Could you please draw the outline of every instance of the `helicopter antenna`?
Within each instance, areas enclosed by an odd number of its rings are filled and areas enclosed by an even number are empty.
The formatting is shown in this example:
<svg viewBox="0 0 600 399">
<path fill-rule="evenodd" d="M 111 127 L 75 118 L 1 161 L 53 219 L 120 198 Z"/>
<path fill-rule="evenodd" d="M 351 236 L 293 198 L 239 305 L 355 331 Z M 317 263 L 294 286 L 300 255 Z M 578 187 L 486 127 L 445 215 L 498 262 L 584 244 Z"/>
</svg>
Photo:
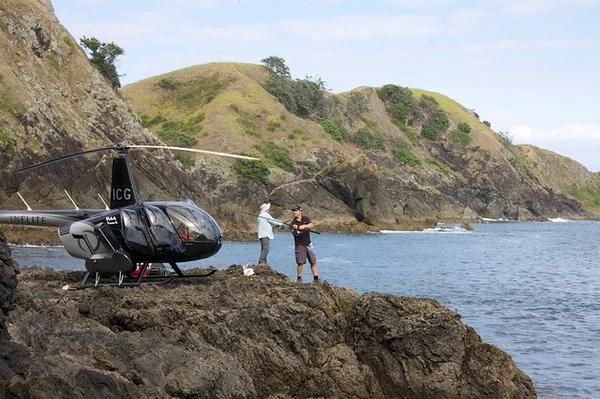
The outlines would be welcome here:
<svg viewBox="0 0 600 399">
<path fill-rule="evenodd" d="M 18 191 L 17 194 L 22 201 L 26 206 L 28 211 L 31 211 L 32 209 L 24 199 Z"/>
<path fill-rule="evenodd" d="M 161 149 L 169 149 L 181 151 L 194 152 L 222 156 L 236 158 L 240 159 L 255 160 L 260 160 L 260 158 L 253 157 L 242 155 L 227 153 L 204 150 L 195 149 L 191 148 L 179 147 L 168 146 L 148 145 L 127 145 L 126 148 L 138 148 Z"/>
<path fill-rule="evenodd" d="M 65 193 L 68 197 L 75 207 L 76 210 L 79 210 L 80 209 L 69 194 L 66 189 L 64 191 Z"/>
<path fill-rule="evenodd" d="M 105 209 L 108 210 L 110 209 L 106 202 L 105 201 L 99 193 L 97 194 L 101 201 L 105 206 Z"/>
</svg>

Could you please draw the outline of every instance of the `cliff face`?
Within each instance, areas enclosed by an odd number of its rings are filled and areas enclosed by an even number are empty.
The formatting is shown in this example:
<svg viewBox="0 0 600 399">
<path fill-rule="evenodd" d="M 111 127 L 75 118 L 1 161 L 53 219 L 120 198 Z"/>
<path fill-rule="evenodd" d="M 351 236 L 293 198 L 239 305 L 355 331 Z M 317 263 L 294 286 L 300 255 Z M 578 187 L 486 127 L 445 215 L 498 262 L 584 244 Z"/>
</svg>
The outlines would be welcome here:
<svg viewBox="0 0 600 399">
<path fill-rule="evenodd" d="M 119 398 L 186 397 L 237 398 L 299 398 L 322 397 L 351 398 L 536 398 L 532 382 L 503 351 L 481 341 L 475 331 L 461 322 L 459 315 L 432 300 L 408 298 L 372 293 L 360 295 L 353 291 L 327 284 L 296 284 L 265 266 L 256 267 L 257 275 L 245 277 L 240 266 L 233 266 L 202 281 L 127 289 L 110 288 L 64 291 L 59 287 L 68 280 L 66 274 L 37 269 L 25 269 L 20 276 L 21 282 L 15 308 L 10 315 L 10 332 L 15 342 L 24 345 L 31 360 L 24 374 L 5 384 L 9 397 Z"/>
<path fill-rule="evenodd" d="M 74 38 L 59 24 L 47 2 L 39 0 L 10 0 L 0 2 L 0 209 L 24 209 L 23 205 L 16 195 L 18 190 L 34 208 L 73 208 L 63 190 L 68 190 L 80 207 L 104 208 L 97 195 L 101 194 L 107 201 L 110 182 L 110 154 L 97 154 L 58 163 L 29 172 L 14 174 L 12 170 L 57 156 L 125 141 L 137 144 L 161 144 L 156 138 L 143 129 L 134 115 L 129 112 L 126 102 L 116 93 L 90 64 Z M 138 188 L 143 199 L 198 198 L 196 193 L 202 193 L 192 178 L 178 167 L 168 152 L 134 152 L 130 153 Z"/>
</svg>

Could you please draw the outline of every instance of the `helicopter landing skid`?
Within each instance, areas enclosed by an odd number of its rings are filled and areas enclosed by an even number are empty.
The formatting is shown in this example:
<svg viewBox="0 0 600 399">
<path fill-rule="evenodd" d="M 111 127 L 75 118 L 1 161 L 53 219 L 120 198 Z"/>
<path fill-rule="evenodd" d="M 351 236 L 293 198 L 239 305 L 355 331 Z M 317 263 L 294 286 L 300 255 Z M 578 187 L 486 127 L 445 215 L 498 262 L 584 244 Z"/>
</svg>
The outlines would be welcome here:
<svg viewBox="0 0 600 399">
<path fill-rule="evenodd" d="M 175 274 L 163 275 L 155 275 L 149 276 L 144 274 L 149 266 L 145 263 L 137 277 L 127 276 L 120 271 L 117 276 L 117 281 L 115 282 L 113 277 L 111 282 L 102 282 L 102 277 L 100 273 L 95 273 L 93 282 L 87 283 L 92 273 L 87 271 L 79 284 L 73 287 L 69 287 L 68 289 L 79 289 L 110 286 L 111 287 L 134 287 L 143 284 L 164 284 L 179 280 L 184 280 L 196 278 L 205 278 L 210 276 L 218 270 L 214 269 L 204 274 L 184 274 L 178 266 L 173 262 L 169 262 Z"/>
</svg>

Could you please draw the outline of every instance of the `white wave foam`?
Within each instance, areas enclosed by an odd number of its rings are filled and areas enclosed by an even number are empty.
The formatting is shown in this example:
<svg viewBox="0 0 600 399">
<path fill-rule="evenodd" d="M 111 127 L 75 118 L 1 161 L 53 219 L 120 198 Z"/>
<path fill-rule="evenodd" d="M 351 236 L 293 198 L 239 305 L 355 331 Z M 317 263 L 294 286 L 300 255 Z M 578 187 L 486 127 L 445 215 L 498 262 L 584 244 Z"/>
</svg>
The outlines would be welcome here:
<svg viewBox="0 0 600 399">
<path fill-rule="evenodd" d="M 570 219 L 560 218 L 548 218 L 548 221 L 558 223 L 572 222 L 571 221 Z"/>
<path fill-rule="evenodd" d="M 429 234 L 433 233 L 437 234 L 441 233 L 446 234 L 467 234 L 471 232 L 463 228 L 442 229 L 438 228 L 429 228 L 421 231 L 394 230 L 380 230 L 380 234 Z"/>
<path fill-rule="evenodd" d="M 62 245 L 44 245 L 24 244 L 20 244 L 8 243 L 8 246 L 11 247 L 30 248 L 64 248 L 64 246 Z"/>
<path fill-rule="evenodd" d="M 338 258 L 330 257 L 325 257 L 327 258 L 323 258 L 317 259 L 319 264 L 320 263 L 338 263 L 349 264 L 358 263 L 358 261 L 347 260 L 343 260 Z"/>
</svg>

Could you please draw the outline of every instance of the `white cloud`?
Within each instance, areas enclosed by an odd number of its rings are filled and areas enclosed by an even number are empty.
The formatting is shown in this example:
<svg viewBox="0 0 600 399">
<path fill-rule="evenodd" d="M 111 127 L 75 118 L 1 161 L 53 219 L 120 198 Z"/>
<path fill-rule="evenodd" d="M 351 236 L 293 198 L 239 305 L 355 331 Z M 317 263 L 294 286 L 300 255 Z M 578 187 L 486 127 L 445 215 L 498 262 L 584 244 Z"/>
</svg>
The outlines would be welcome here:
<svg viewBox="0 0 600 399">
<path fill-rule="evenodd" d="M 592 7 L 600 5 L 600 0 L 501 0 L 500 3 L 504 6 L 504 10 L 512 14 L 519 15 L 533 15 L 546 13 L 560 10 L 566 8 L 572 9 L 577 8 L 583 8 Z"/>
<path fill-rule="evenodd" d="M 196 30 L 195 34 L 204 40 L 227 41 L 259 42 L 272 39 L 274 35 L 272 31 L 262 26 L 256 25 L 241 25 L 243 26 L 225 27 L 212 27 L 204 28 L 199 31 Z"/>
<path fill-rule="evenodd" d="M 591 49 L 600 48 L 600 38 L 565 38 L 556 38 L 544 40 L 499 40 L 482 43 L 472 43 L 464 44 L 460 46 L 464 51 L 486 52 L 523 51 L 521 50 L 544 49 Z"/>
<path fill-rule="evenodd" d="M 527 143 L 534 144 L 537 142 L 545 140 L 562 141 L 600 141 L 600 125 L 596 124 L 570 124 L 555 128 L 545 129 L 534 127 L 527 125 L 515 125 L 508 131 L 515 143 Z"/>
<path fill-rule="evenodd" d="M 280 23 L 279 30 L 311 40 L 318 41 L 335 39 L 340 40 L 369 40 L 385 38 L 399 39 L 407 41 L 422 38 L 428 38 L 442 31 L 442 26 L 435 17 L 424 15 L 410 15 L 388 16 L 372 15 L 368 16 L 345 16 L 315 21 L 311 20 L 291 20 Z"/>
</svg>

